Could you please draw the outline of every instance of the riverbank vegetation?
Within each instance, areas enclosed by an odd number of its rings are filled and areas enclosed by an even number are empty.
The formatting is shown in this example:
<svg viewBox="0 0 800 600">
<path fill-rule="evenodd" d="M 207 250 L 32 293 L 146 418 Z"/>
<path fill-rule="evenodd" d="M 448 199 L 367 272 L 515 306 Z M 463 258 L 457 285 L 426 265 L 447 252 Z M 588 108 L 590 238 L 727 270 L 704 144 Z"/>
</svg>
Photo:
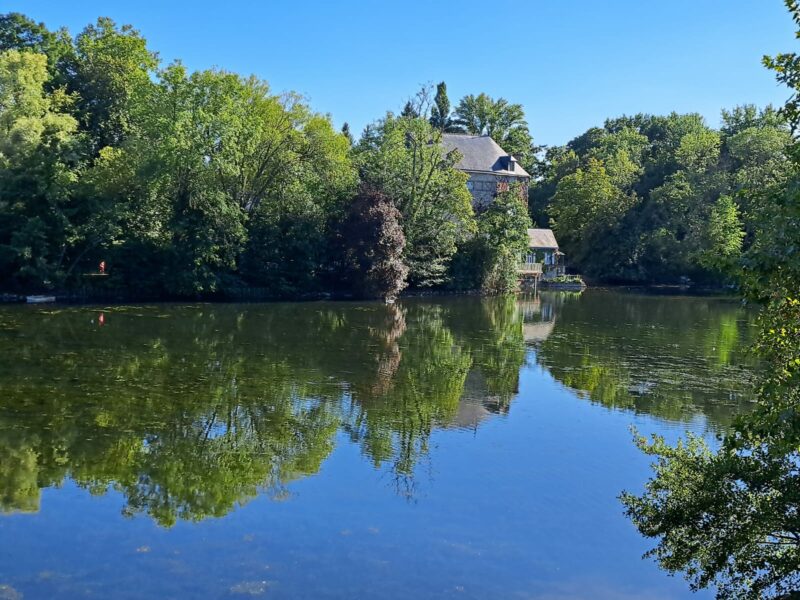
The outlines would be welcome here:
<svg viewBox="0 0 800 600">
<path fill-rule="evenodd" d="M 760 110 L 750 105 L 722 111 L 722 127 L 718 130 L 710 128 L 699 114 L 639 115 L 609 119 L 602 127 L 592 128 L 562 147 L 548 148 L 540 169 L 541 179 L 532 191 L 531 206 L 539 225 L 551 224 L 573 267 L 592 279 L 620 283 L 673 283 L 686 278 L 702 283 L 722 284 L 731 282 L 741 259 L 754 240 L 764 199 L 772 190 L 781 189 L 796 170 L 787 154 L 791 137 L 786 117 L 770 107 Z"/>
<path fill-rule="evenodd" d="M 490 135 L 532 175 L 527 211 L 539 227 L 553 226 L 572 267 L 598 281 L 651 283 L 693 280 L 717 285 L 730 282 L 742 255 L 754 243 L 761 199 L 786 182 L 792 170 L 787 151 L 791 136 L 785 116 L 772 109 L 743 106 L 724 112 L 721 130 L 710 129 L 698 114 L 612 118 L 562 147 L 543 149 L 534 144 L 522 105 L 481 93 L 467 95 L 451 105 L 445 84 L 422 88 L 397 115 L 389 111 L 355 139 L 347 125 L 339 132 L 328 116 L 315 112 L 299 94 L 274 92 L 265 81 L 220 70 L 189 72 L 179 61 L 165 66 L 136 29 L 102 18 L 73 37 L 14 13 L 0 16 L 0 277 L 5 291 L 115 291 L 129 297 L 207 297 L 249 287 L 268 297 L 300 297 L 328 292 L 392 297 L 405 288 L 476 289 L 497 294 L 515 289 L 517 254 L 524 250 L 524 230 L 532 222 L 511 195 L 497 199 L 504 209 L 475 210 L 455 153 L 446 153 L 440 142 L 443 132 Z M 102 260 L 106 276 L 92 278 Z"/>
<path fill-rule="evenodd" d="M 347 128 L 336 132 L 328 116 L 314 112 L 302 97 L 292 93 L 274 93 L 265 81 L 220 70 L 190 72 L 178 62 L 164 66 L 135 29 L 102 18 L 73 38 L 65 31 L 53 32 L 17 13 L 0 16 L 0 279 L 9 290 L 65 290 L 92 287 L 118 290 L 129 296 L 168 297 L 206 296 L 252 286 L 273 297 L 295 297 L 327 291 L 391 297 L 408 285 L 419 288 L 467 285 L 494 291 L 512 290 L 514 265 L 507 255 L 524 233 L 521 229 L 491 252 L 473 253 L 482 230 L 498 226 L 498 214 L 487 215 L 492 224 L 482 228 L 482 215 L 474 213 L 464 173 L 454 168 L 459 156 L 446 153 L 439 142 L 442 130 L 488 131 L 506 141 L 530 161 L 532 145 L 521 107 L 482 95 L 465 97 L 451 116 L 443 84 L 434 100 L 446 119 L 437 125 L 426 88 L 398 116 L 390 113 L 367 128 L 357 144 Z M 479 276 L 454 277 L 453 258 L 460 253 L 459 267 Z M 523 227 L 528 223 L 516 210 L 506 226 Z M 89 277 L 103 261 L 106 277 Z M 465 266 L 470 257 L 483 262 Z"/>
</svg>

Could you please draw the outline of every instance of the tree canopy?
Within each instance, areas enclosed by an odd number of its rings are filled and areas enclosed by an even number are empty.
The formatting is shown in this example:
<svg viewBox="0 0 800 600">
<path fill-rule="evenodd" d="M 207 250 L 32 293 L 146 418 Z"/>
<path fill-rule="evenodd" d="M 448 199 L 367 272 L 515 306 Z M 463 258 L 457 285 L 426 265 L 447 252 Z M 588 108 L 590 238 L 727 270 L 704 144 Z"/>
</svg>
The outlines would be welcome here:
<svg viewBox="0 0 800 600">
<path fill-rule="evenodd" d="M 722 112 L 722 126 L 719 131 L 709 128 L 698 114 L 656 116 L 643 114 L 607 120 L 602 128 L 592 128 L 563 147 L 549 148 L 540 172 L 544 175 L 531 188 L 532 213 L 540 226 L 552 225 L 573 267 L 593 279 L 615 282 L 660 283 L 688 279 L 705 283 L 727 283 L 735 277 L 736 265 L 752 242 L 759 220 L 759 198 L 784 185 L 794 168 L 788 159 L 790 138 L 787 120 L 769 106 L 761 111 L 749 105 Z"/>
</svg>

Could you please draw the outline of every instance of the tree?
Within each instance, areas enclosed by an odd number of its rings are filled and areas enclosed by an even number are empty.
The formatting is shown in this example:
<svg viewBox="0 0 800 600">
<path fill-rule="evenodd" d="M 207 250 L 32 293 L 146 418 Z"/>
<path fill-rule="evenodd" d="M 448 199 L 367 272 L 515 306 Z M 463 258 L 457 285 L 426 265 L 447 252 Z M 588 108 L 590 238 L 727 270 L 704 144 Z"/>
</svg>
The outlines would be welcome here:
<svg viewBox="0 0 800 600">
<path fill-rule="evenodd" d="M 505 150 L 517 158 L 524 167 L 530 167 L 534 157 L 534 151 L 523 108 L 520 104 L 513 104 L 502 98 L 495 100 L 482 92 L 479 96 L 468 95 L 461 99 L 454 112 L 454 123 L 468 133 L 475 135 L 488 135 Z"/>
<path fill-rule="evenodd" d="M 434 100 L 434 104 L 431 109 L 431 114 L 429 119 L 431 126 L 444 133 L 459 133 L 463 131 L 451 117 L 451 109 L 445 82 L 440 82 L 437 86 Z"/>
<path fill-rule="evenodd" d="M 77 118 L 88 134 L 92 152 L 96 154 L 105 146 L 119 146 L 126 137 L 133 133 L 143 113 L 147 111 L 147 96 L 153 89 L 152 76 L 158 65 L 157 55 L 149 50 L 143 37 L 130 24 L 119 27 L 110 18 L 99 18 L 96 24 L 87 26 L 76 38 L 74 60 L 69 69 L 68 89 L 77 95 Z"/>
<path fill-rule="evenodd" d="M 789 159 L 788 153 L 791 143 L 791 136 L 787 121 L 770 106 L 759 112 L 754 106 L 738 107 L 731 112 L 723 111 L 723 125 L 722 129 L 724 144 L 723 151 L 733 170 L 733 185 L 735 200 L 739 208 L 747 236 L 746 242 L 751 241 L 760 219 L 760 209 L 766 198 L 785 187 L 795 171 L 794 165 Z"/>
<path fill-rule="evenodd" d="M 55 32 L 49 31 L 43 23 L 37 23 L 21 13 L 7 13 L 0 16 L 0 52 L 8 50 L 26 50 L 47 56 L 49 76 L 48 80 L 45 84 L 45 88 L 54 89 L 65 84 L 64 61 L 72 56 L 72 43 L 66 30 Z"/>
<path fill-rule="evenodd" d="M 528 240 L 527 229 L 532 226 L 521 187 L 515 186 L 506 191 L 499 193 L 486 209 L 478 218 L 478 237 L 484 249 L 485 258 L 481 287 L 484 292 L 501 294 L 516 291 L 519 265 L 521 258 L 528 248 Z"/>
<path fill-rule="evenodd" d="M 789 88 L 792 94 L 780 111 L 788 120 L 794 133 L 800 123 L 800 56 L 796 53 L 782 53 L 773 57 L 764 56 L 762 60 L 764 66 L 774 72 L 777 80 Z M 796 25 L 800 26 L 800 4 L 795 0 L 783 0 Z"/>
<path fill-rule="evenodd" d="M 275 296 L 313 289 L 324 257 L 328 223 L 342 208 L 344 200 L 349 197 L 355 181 L 346 138 L 335 131 L 327 118 L 313 113 L 294 95 L 273 96 L 266 82 L 219 71 L 188 72 L 178 63 L 163 70 L 139 131 L 125 143 L 126 158 L 138 165 L 136 173 L 145 183 L 145 195 L 160 223 L 146 239 L 155 245 L 144 255 L 160 255 L 161 277 L 170 293 L 191 294 L 214 292 L 236 276 L 269 289 Z M 128 271 L 137 265 L 129 263 L 122 268 Z"/>
<path fill-rule="evenodd" d="M 557 185 L 549 211 L 553 219 L 553 226 L 558 237 L 571 259 L 581 266 L 587 275 L 598 277 L 607 276 L 612 272 L 613 265 L 607 264 L 608 256 L 596 250 L 607 244 L 609 239 L 615 239 L 623 217 L 636 199 L 625 194 L 614 184 L 603 163 L 599 159 L 590 158 L 585 168 L 579 168 L 576 172 L 561 179 Z"/>
<path fill-rule="evenodd" d="M 731 196 L 721 195 L 711 209 L 711 213 L 705 231 L 705 241 L 702 245 L 698 262 L 710 270 L 733 273 L 738 266 L 741 259 L 742 244 L 745 234 L 738 209 Z"/>
<path fill-rule="evenodd" d="M 381 193 L 371 189 L 363 189 L 351 205 L 348 216 L 342 226 L 340 236 L 341 242 L 344 246 L 345 277 L 358 295 L 369 298 L 383 298 L 392 300 L 405 288 L 408 269 L 402 260 L 405 240 L 401 224 L 401 215 L 393 203 Z"/>
<path fill-rule="evenodd" d="M 51 288 L 60 282 L 64 275 L 66 256 L 74 231 L 70 212 L 71 194 L 75 181 L 74 166 L 77 122 L 62 109 L 69 106 L 69 98 L 62 93 L 47 95 L 44 87 L 49 78 L 46 56 L 28 51 L 8 50 L 0 54 L 0 273 L 6 281 L 14 280 L 19 285 Z"/>
<path fill-rule="evenodd" d="M 739 418 L 730 432 L 719 441 L 719 449 L 713 450 L 701 439 L 693 436 L 673 447 L 657 436 L 651 440 L 637 437 L 639 448 L 655 458 L 654 475 L 641 494 L 623 493 L 622 498 L 627 514 L 643 535 L 658 539 L 656 547 L 648 553 L 670 572 L 684 571 L 694 590 L 716 585 L 718 598 L 786 598 L 800 595 L 800 393 L 800 300 L 796 296 L 800 273 L 800 182 L 795 175 L 788 185 L 774 193 L 761 207 L 762 217 L 751 246 L 745 254 L 743 283 L 750 297 L 765 303 L 760 319 L 762 331 L 755 349 L 765 364 L 760 372 L 757 408 Z M 797 108 L 797 93 L 800 88 L 800 62 L 795 55 L 782 55 L 764 62 L 777 71 L 779 81 L 790 84 L 794 93 L 784 112 L 794 126 L 800 118 Z M 793 0 L 787 0 L 787 6 L 800 27 L 800 5 Z M 732 212 L 729 202 L 720 212 Z"/>
<path fill-rule="evenodd" d="M 393 200 L 402 216 L 402 225 L 406 240 L 405 261 L 409 268 L 409 283 L 414 286 L 427 287 L 443 283 L 447 277 L 448 265 L 460 242 L 466 239 L 475 228 L 471 196 L 466 186 L 467 175 L 455 168 L 459 156 L 446 154 L 440 142 L 441 133 L 433 129 L 425 118 L 396 118 L 390 114 L 374 127 L 374 134 L 363 137 L 357 149 L 357 158 L 364 182 Z"/>
<path fill-rule="evenodd" d="M 348 142 L 350 146 L 353 146 L 355 142 L 354 138 L 350 130 L 350 125 L 346 122 L 342 125 L 341 131 L 342 135 L 344 135 Z"/>
<path fill-rule="evenodd" d="M 400 115 L 401 117 L 411 119 L 419 118 L 420 114 L 418 110 L 412 102 L 411 100 L 406 102 Z"/>
<path fill-rule="evenodd" d="M 698 114 L 639 115 L 609 119 L 600 127 L 591 128 L 563 147 L 548 149 L 540 171 L 541 177 L 533 183 L 530 193 L 531 212 L 543 227 L 560 212 L 572 210 L 564 202 L 564 188 L 578 171 L 585 173 L 591 160 L 599 161 L 620 198 L 627 198 L 624 209 L 606 224 L 604 236 L 615 243 L 597 243 L 589 255 L 581 251 L 581 243 L 570 241 L 571 227 L 563 226 L 559 240 L 566 234 L 564 247 L 571 265 L 589 275 L 609 281 L 672 282 L 685 278 L 709 284 L 730 283 L 730 270 L 724 267 L 729 261 L 708 260 L 716 250 L 710 230 L 719 225 L 719 216 L 726 214 L 730 224 L 732 212 L 719 210 L 725 196 L 732 199 L 745 232 L 742 250 L 750 246 L 759 216 L 759 206 L 774 187 L 784 183 L 792 170 L 787 160 L 788 127 L 770 106 L 760 111 L 750 105 L 723 112 L 723 125 L 719 131 L 711 129 Z"/>
</svg>

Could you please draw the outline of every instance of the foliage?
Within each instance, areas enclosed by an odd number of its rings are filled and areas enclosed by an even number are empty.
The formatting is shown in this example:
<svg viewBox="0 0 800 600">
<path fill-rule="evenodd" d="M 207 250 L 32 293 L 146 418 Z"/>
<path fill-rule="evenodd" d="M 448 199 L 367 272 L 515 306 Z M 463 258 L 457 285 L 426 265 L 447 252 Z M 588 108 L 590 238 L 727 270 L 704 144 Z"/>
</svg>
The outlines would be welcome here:
<svg viewBox="0 0 800 600">
<path fill-rule="evenodd" d="M 341 131 L 342 135 L 346 138 L 351 147 L 355 142 L 354 138 L 350 130 L 350 125 L 346 122 L 342 125 Z"/>
<path fill-rule="evenodd" d="M 741 257 L 742 244 L 745 234 L 743 230 L 739 216 L 739 210 L 731 196 L 724 195 L 719 197 L 716 203 L 712 206 L 705 233 L 707 237 L 698 258 L 698 264 L 712 270 L 716 270 L 720 272 L 733 272 L 737 267 L 737 260 Z"/>
<path fill-rule="evenodd" d="M 656 435 L 650 443 L 645 437 L 637 437 L 637 443 L 644 452 L 656 459 L 653 478 L 648 482 L 642 495 L 625 493 L 622 497 L 628 515 L 643 535 L 658 538 L 660 542 L 648 555 L 657 559 L 661 566 L 671 572 L 684 571 L 694 590 L 716 585 L 718 598 L 777 598 L 800 590 L 800 548 L 798 508 L 800 504 L 800 430 L 797 412 L 800 405 L 800 388 L 798 384 L 800 336 L 800 302 L 793 297 L 771 302 L 761 320 L 766 327 L 758 347 L 769 368 L 761 383 L 758 406 L 753 413 L 741 418 L 730 433 L 724 437 L 718 450 L 713 451 L 700 439 L 692 437 L 672 448 Z"/>
<path fill-rule="evenodd" d="M 475 227 L 470 194 L 466 187 L 467 175 L 455 168 L 459 156 L 445 153 L 440 141 L 442 133 L 433 129 L 428 121 L 422 118 L 395 117 L 390 114 L 373 128 L 369 136 L 363 137 L 356 150 L 363 181 L 392 199 L 402 215 L 402 225 L 406 240 L 405 261 L 409 268 L 409 284 L 418 287 L 427 287 L 443 283 L 446 279 L 448 266 L 460 242 L 466 239 Z"/>
<path fill-rule="evenodd" d="M 454 112 L 454 123 L 468 133 L 475 135 L 489 135 L 505 150 L 514 156 L 526 169 L 530 167 L 534 159 L 535 150 L 525 117 L 524 110 L 520 104 L 509 103 L 506 99 L 500 97 L 496 100 L 481 92 L 478 96 L 468 95 L 461 99 Z"/>
<path fill-rule="evenodd" d="M 477 268 L 482 272 L 481 289 L 487 293 L 507 293 L 516 291 L 520 259 L 528 249 L 528 239 L 527 230 L 531 225 L 522 188 L 514 185 L 509 190 L 499 193 L 485 211 L 478 216 L 478 239 L 483 250 L 481 254 L 484 258 L 484 263 Z"/>
<path fill-rule="evenodd" d="M 27 51 L 10 50 L 0 53 L 0 275 L 5 279 L 13 277 L 33 287 L 52 287 L 64 276 L 66 250 L 74 235 L 74 225 L 70 217 L 71 195 L 75 181 L 74 167 L 77 123 L 64 109 L 70 103 L 62 93 L 45 94 L 45 83 L 49 80 L 46 56 Z"/>
<path fill-rule="evenodd" d="M 28 51 L 47 56 L 49 79 L 46 85 L 49 91 L 65 85 L 67 72 L 66 64 L 73 54 L 72 44 L 66 29 L 55 32 L 49 31 L 43 23 L 37 23 L 21 13 L 9 13 L 0 15 L 0 52 L 9 50 Z"/>
<path fill-rule="evenodd" d="M 782 53 L 773 57 L 763 56 L 763 65 L 775 73 L 777 80 L 791 90 L 791 95 L 783 107 L 782 112 L 791 124 L 794 133 L 800 121 L 800 56 L 796 53 Z M 783 0 L 798 28 L 795 38 L 800 38 L 800 4 L 795 0 Z"/>
<path fill-rule="evenodd" d="M 277 296 L 316 289 L 330 268 L 326 252 L 332 223 L 340 217 L 357 184 L 347 137 L 334 131 L 328 118 L 314 113 L 294 94 L 273 95 L 265 82 L 220 71 L 188 72 L 179 62 L 157 71 L 158 59 L 135 29 L 102 18 L 72 39 L 63 32 L 56 34 L 14 13 L 0 20 L 0 36 L 6 68 L 3 89 L 17 100 L 0 104 L 0 122 L 5 124 L 2 189 L 0 193 L 0 271 L 9 285 L 26 289 L 84 286 L 84 274 L 103 260 L 108 264 L 109 286 L 147 294 L 189 296 L 212 293 L 230 285 L 259 285 Z"/>
<path fill-rule="evenodd" d="M 405 237 L 402 230 L 400 213 L 392 202 L 382 194 L 373 190 L 363 189 L 354 201 L 341 228 L 340 238 L 343 244 L 345 278 L 357 293 L 361 297 L 394 299 L 405 287 L 408 270 L 402 260 L 405 243 Z"/>
<path fill-rule="evenodd" d="M 402 258 L 412 287 L 450 286 L 505 290 L 512 289 L 513 241 L 489 247 L 475 235 L 478 227 L 456 151 L 447 155 L 439 142 L 444 131 L 489 135 L 535 176 L 528 203 L 539 225 L 553 224 L 572 264 L 596 279 L 639 282 L 670 281 L 683 277 L 726 284 L 735 266 L 755 242 L 768 201 L 795 173 L 788 153 L 790 112 L 744 106 L 724 112 L 721 130 L 711 131 L 697 114 L 612 118 L 560 148 L 550 148 L 539 163 L 522 106 L 487 94 L 466 94 L 452 111 L 445 83 L 424 87 L 407 102 L 401 116 L 390 115 L 368 127 L 356 144 L 346 123 L 338 133 L 328 117 L 315 113 L 296 93 L 274 94 L 265 81 L 219 70 L 190 72 L 178 62 L 165 66 L 136 29 L 102 17 L 72 38 L 66 30 L 52 31 L 19 13 L 0 14 L 0 53 L 3 57 L 0 151 L 0 276 L 10 290 L 79 290 L 99 284 L 121 293 L 187 297 L 206 296 L 252 285 L 277 298 L 338 290 L 341 242 L 336 236 L 361 182 L 381 192 L 396 205 L 406 243 Z M 88 277 L 102 260 L 107 266 L 107 279 Z M 784 78 L 791 60 L 785 55 L 774 63 Z"/>
<path fill-rule="evenodd" d="M 531 189 L 532 213 L 541 226 L 551 220 L 570 262 L 580 271 L 599 280 L 638 282 L 673 282 L 685 277 L 712 283 L 727 283 L 744 250 L 750 246 L 759 218 L 759 208 L 765 196 L 785 182 L 792 169 L 786 159 L 790 139 L 786 123 L 770 106 L 760 112 L 750 105 L 723 112 L 723 126 L 718 132 L 707 127 L 699 115 L 637 116 L 607 120 L 602 128 L 592 128 L 563 147 L 548 149 L 539 180 Z"/>
<path fill-rule="evenodd" d="M 440 82 L 437 86 L 434 101 L 429 119 L 432 127 L 446 133 L 460 133 L 462 130 L 454 120 L 451 113 L 451 108 L 449 99 L 447 95 L 447 90 L 445 82 Z"/>
<path fill-rule="evenodd" d="M 67 87 L 76 97 L 76 116 L 87 134 L 91 152 L 95 154 L 106 146 L 117 146 L 136 130 L 138 121 L 146 110 L 148 94 L 152 91 L 153 85 L 151 78 L 158 64 L 156 55 L 147 48 L 145 39 L 130 25 L 119 27 L 109 18 L 100 18 L 95 25 L 89 25 L 75 38 L 72 59 L 67 66 Z"/>
<path fill-rule="evenodd" d="M 564 177 L 558 182 L 554 196 L 552 212 L 554 230 L 563 247 L 568 249 L 570 260 L 582 266 L 582 271 L 589 276 L 598 276 L 608 268 L 608 261 L 615 260 L 599 249 L 609 246 L 610 241 L 622 226 L 622 219 L 629 206 L 635 202 L 635 198 L 622 192 L 615 184 L 600 159 L 590 158 L 585 168 L 579 168 L 573 173 Z"/>
</svg>

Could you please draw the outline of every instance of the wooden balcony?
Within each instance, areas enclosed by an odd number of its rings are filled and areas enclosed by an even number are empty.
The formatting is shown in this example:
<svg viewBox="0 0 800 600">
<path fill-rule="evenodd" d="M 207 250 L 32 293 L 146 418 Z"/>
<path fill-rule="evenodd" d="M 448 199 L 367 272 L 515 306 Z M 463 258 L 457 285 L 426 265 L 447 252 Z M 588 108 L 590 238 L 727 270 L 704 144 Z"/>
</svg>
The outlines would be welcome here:
<svg viewBox="0 0 800 600">
<path fill-rule="evenodd" d="M 524 262 L 519 265 L 518 271 L 520 274 L 531 275 L 541 275 L 543 272 L 543 267 L 542 263 L 534 263 Z"/>
</svg>

